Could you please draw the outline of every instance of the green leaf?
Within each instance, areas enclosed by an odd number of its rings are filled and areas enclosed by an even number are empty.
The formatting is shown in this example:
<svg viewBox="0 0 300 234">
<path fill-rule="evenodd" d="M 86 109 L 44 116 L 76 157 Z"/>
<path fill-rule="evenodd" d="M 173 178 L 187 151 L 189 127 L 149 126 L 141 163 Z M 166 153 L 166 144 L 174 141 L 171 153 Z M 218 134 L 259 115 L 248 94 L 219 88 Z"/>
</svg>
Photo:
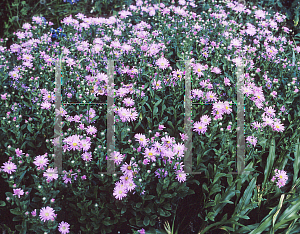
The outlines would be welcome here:
<svg viewBox="0 0 300 234">
<path fill-rule="evenodd" d="M 19 207 L 18 208 L 12 209 L 10 209 L 10 212 L 15 215 L 22 215 L 22 214 Z"/>
<path fill-rule="evenodd" d="M 173 182 L 168 189 L 168 190 L 172 190 L 174 188 L 178 185 L 178 182 Z"/>
<path fill-rule="evenodd" d="M 153 114 L 153 116 L 157 116 L 156 115 L 158 111 L 158 108 L 156 107 L 154 107 Z"/>
<path fill-rule="evenodd" d="M 162 107 L 161 118 L 163 114 L 165 109 L 166 109 L 166 105 L 164 103 Z"/>
<path fill-rule="evenodd" d="M 77 203 L 77 207 L 82 210 L 83 209 L 84 209 L 81 203 Z"/>
<path fill-rule="evenodd" d="M 27 128 L 30 133 L 33 133 L 33 131 L 32 127 L 31 127 L 28 123 Z"/>
<path fill-rule="evenodd" d="M 144 198 L 144 200 L 151 200 L 156 197 L 152 195 L 146 195 Z"/>
<path fill-rule="evenodd" d="M 6 206 L 6 203 L 4 201 L 0 201 L 0 206 Z"/>
<path fill-rule="evenodd" d="M 209 192 L 209 191 L 207 186 L 204 182 L 202 185 L 202 187 L 208 194 Z"/>
<path fill-rule="evenodd" d="M 254 177 L 249 184 L 245 191 L 236 208 L 233 215 L 234 217 L 234 214 L 242 215 L 243 216 L 249 209 L 250 208 L 245 209 L 248 204 L 249 204 L 252 197 L 252 194 L 255 188 L 256 184 L 256 177 Z"/>
<path fill-rule="evenodd" d="M 16 182 L 16 184 L 19 184 L 22 180 L 27 171 L 25 170 L 21 175 Z"/>
<path fill-rule="evenodd" d="M 157 191 L 158 196 L 160 196 L 162 189 L 162 185 L 159 183 L 158 182 L 156 189 L 156 193 Z"/>
<path fill-rule="evenodd" d="M 265 184 L 272 172 L 272 170 L 276 155 L 275 154 L 275 141 L 274 136 L 271 141 L 269 153 L 269 155 L 267 159 L 267 162 L 264 173 L 264 179 L 262 187 L 263 189 L 265 186 Z"/>
<path fill-rule="evenodd" d="M 163 194 L 162 197 L 167 198 L 172 198 L 172 195 L 170 194 Z"/>
<path fill-rule="evenodd" d="M 145 207 L 144 211 L 148 214 L 152 213 L 151 212 L 151 209 L 149 207 Z"/>
<path fill-rule="evenodd" d="M 227 174 L 223 173 L 217 172 L 216 176 L 214 178 L 213 185 L 218 179 L 219 181 L 219 178 L 226 175 Z"/>
<path fill-rule="evenodd" d="M 158 209 L 159 215 L 165 217 L 166 215 L 165 211 L 163 209 L 159 208 Z"/>
<path fill-rule="evenodd" d="M 295 184 L 298 177 L 298 175 L 300 167 L 300 146 L 299 139 L 298 137 L 297 142 L 295 145 L 295 149 L 294 153 L 295 159 L 293 165 L 294 169 L 293 184 Z"/>
<path fill-rule="evenodd" d="M 139 202 L 137 204 L 136 202 L 136 207 L 139 208 L 140 208 L 142 204 L 143 203 Z"/>
<path fill-rule="evenodd" d="M 150 220 L 148 216 L 146 216 L 143 221 L 144 226 L 148 226 L 150 222 Z"/>
</svg>

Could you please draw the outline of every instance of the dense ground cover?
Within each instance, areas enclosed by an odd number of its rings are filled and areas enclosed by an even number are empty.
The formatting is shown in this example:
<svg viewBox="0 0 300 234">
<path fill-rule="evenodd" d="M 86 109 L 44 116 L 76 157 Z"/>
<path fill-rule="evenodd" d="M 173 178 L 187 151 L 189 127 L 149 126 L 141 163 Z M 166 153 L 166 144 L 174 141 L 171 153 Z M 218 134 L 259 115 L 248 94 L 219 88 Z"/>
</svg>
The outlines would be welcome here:
<svg viewBox="0 0 300 234">
<path fill-rule="evenodd" d="M 119 229 L 125 233 L 126 229 L 142 230 L 157 226 L 158 219 L 171 220 L 175 219 L 187 222 L 180 226 L 180 233 L 187 233 L 193 230 L 203 233 L 256 233 L 289 230 L 291 234 L 299 232 L 300 225 L 298 220 L 299 148 L 299 56 L 300 48 L 289 37 L 289 29 L 283 26 L 286 17 L 278 14 L 271 16 L 265 10 L 234 3 L 221 2 L 217 4 L 211 1 L 211 7 L 199 15 L 188 10 L 196 6 L 191 2 L 180 1 L 178 7 L 161 4 L 150 5 L 138 0 L 136 4 L 119 12 L 119 17 L 101 18 L 89 18 L 80 13 L 63 19 L 61 28 L 54 32 L 52 24 L 41 17 L 35 17 L 17 32 L 18 41 L 8 48 L 1 47 L 1 111 L 4 115 L 1 120 L 1 139 L 4 143 L 3 154 L 6 159 L 3 163 L 1 175 L 10 187 L 5 192 L 7 199 L 0 204 L 7 205 L 14 216 L 17 230 L 22 233 L 75 233 L 81 230 L 85 233 L 114 233 Z M 107 104 L 107 95 L 112 85 L 108 73 L 113 63 L 114 80 L 115 150 L 112 158 L 120 174 L 108 175 L 99 173 L 107 170 Z M 240 91 L 245 95 L 244 99 L 245 168 L 250 174 L 229 174 L 236 171 L 237 140 L 238 82 L 236 72 L 245 62 L 241 78 L 244 82 Z M 59 175 L 54 167 L 54 148 L 59 144 L 59 138 L 53 138 L 54 120 L 58 113 L 63 117 L 63 165 L 64 175 Z M 193 100 L 191 116 L 192 142 L 192 171 L 203 172 L 198 175 L 185 173 L 183 164 L 188 133 L 185 119 L 187 99 Z M 63 103 L 77 103 L 56 109 L 55 103 L 57 90 L 55 63 L 58 59 L 61 66 L 61 98 Z M 190 62 L 191 77 L 187 76 L 186 63 L 187 58 Z M 187 93 L 187 79 L 191 81 L 191 92 Z M 195 226 L 190 228 L 191 220 Z"/>
</svg>

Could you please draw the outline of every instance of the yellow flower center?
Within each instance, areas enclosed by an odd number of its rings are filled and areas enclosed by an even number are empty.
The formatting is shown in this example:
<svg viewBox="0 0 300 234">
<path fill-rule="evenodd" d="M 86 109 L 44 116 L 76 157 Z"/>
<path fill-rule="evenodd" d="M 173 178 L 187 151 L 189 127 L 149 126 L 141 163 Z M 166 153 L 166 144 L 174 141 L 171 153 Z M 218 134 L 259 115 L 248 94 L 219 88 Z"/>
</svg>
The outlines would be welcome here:
<svg viewBox="0 0 300 234">
<path fill-rule="evenodd" d="M 260 96 L 257 96 L 258 99 L 260 99 Z"/>
<path fill-rule="evenodd" d="M 45 216 L 49 216 L 49 213 L 45 213 Z"/>
<path fill-rule="evenodd" d="M 119 194 L 122 194 L 122 191 L 120 189 Z"/>
<path fill-rule="evenodd" d="M 279 128 L 279 125 L 276 125 L 276 128 Z"/>
<path fill-rule="evenodd" d="M 8 166 L 9 171 L 11 168 L 11 166 Z"/>
<path fill-rule="evenodd" d="M 140 137 L 140 141 L 143 141 L 145 139 L 141 138 Z"/>
<path fill-rule="evenodd" d="M 162 66 L 164 66 L 164 63 L 161 63 Z"/>
<path fill-rule="evenodd" d="M 200 126 L 197 128 L 202 129 L 202 127 Z"/>
<path fill-rule="evenodd" d="M 200 70 L 202 69 L 198 68 L 198 72 L 202 71 Z"/>
<path fill-rule="evenodd" d="M 73 146 L 77 146 L 77 143 L 73 143 Z"/>
<path fill-rule="evenodd" d="M 131 166 L 128 166 L 127 169 L 130 170 L 131 170 Z"/>
<path fill-rule="evenodd" d="M 227 105 L 226 108 L 227 109 L 228 109 Z"/>
<path fill-rule="evenodd" d="M 282 179 L 283 178 L 282 175 L 278 176 Z"/>
<path fill-rule="evenodd" d="M 150 152 L 149 151 L 149 155 L 152 156 L 154 154 Z"/>
<path fill-rule="evenodd" d="M 208 97 L 213 98 L 213 96 L 211 95 Z"/>
</svg>

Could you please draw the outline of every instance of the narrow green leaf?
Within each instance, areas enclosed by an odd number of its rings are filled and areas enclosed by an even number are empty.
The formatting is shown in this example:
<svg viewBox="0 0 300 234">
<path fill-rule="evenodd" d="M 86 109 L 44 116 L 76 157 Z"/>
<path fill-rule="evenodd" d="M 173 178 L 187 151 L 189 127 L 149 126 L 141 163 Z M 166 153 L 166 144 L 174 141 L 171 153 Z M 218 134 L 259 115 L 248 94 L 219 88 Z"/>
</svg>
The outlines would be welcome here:
<svg viewBox="0 0 300 234">
<path fill-rule="evenodd" d="M 263 189 L 265 186 L 265 184 L 272 172 L 272 170 L 276 155 L 275 154 L 275 141 L 274 136 L 271 141 L 270 149 L 269 151 L 269 155 L 267 159 L 267 162 L 264 173 L 264 179 L 262 187 Z"/>
<path fill-rule="evenodd" d="M 294 150 L 295 159 L 293 164 L 294 170 L 293 180 L 293 184 L 295 184 L 296 180 L 297 180 L 300 167 L 300 150 L 299 137 L 297 140 L 297 144 L 295 144 L 295 152 Z"/>
</svg>

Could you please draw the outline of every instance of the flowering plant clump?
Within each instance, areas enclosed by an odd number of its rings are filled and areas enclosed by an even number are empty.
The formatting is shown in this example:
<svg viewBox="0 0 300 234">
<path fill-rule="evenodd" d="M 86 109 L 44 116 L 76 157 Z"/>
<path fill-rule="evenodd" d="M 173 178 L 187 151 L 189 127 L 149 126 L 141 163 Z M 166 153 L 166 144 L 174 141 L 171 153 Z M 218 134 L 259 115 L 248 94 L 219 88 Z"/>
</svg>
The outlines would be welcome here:
<svg viewBox="0 0 300 234">
<path fill-rule="evenodd" d="M 17 41 L 8 48 L 0 46 L 0 72 L 3 79 L 0 89 L 2 106 L 1 131 L 5 159 L 1 168 L 1 174 L 11 189 L 5 193 L 11 205 L 10 212 L 15 215 L 16 231 L 38 233 L 49 232 L 74 233 L 80 229 L 85 233 L 116 233 L 120 225 L 133 226 L 143 234 L 144 228 L 156 226 L 157 218 L 175 216 L 174 207 L 179 200 L 198 192 L 196 203 L 189 206 L 202 207 L 197 216 L 200 230 L 205 232 L 220 228 L 241 234 L 246 231 L 235 224 L 259 226 L 260 220 L 256 217 L 258 194 L 255 190 L 255 184 L 263 182 L 264 196 L 272 194 L 272 186 L 267 186 L 274 168 L 294 172 L 292 184 L 297 185 L 300 157 L 296 142 L 299 135 L 299 93 L 300 47 L 290 40 L 289 29 L 284 26 L 285 17 L 278 13 L 271 15 L 264 10 L 245 6 L 236 2 L 226 2 L 203 4 L 206 9 L 200 15 L 193 11 L 196 6 L 194 1 L 180 1 L 178 6 L 162 3 L 153 5 L 139 0 L 135 4 L 108 19 L 87 17 L 80 13 L 64 18 L 58 31 L 53 30 L 45 18 L 36 16 L 16 33 Z M 234 174 L 237 151 L 237 136 L 240 132 L 236 116 L 240 116 L 241 98 L 244 98 L 244 135 L 246 144 L 244 158 L 245 170 L 252 173 L 247 177 Z M 62 156 L 62 174 L 57 170 L 55 151 L 60 145 Z M 186 161 L 185 157 L 188 150 L 192 152 L 192 174 L 185 172 Z M 279 170 L 275 176 L 279 179 L 276 185 L 282 189 L 288 177 Z M 226 210 L 231 203 L 238 204 L 228 220 Z M 107 171 L 109 160 L 114 162 L 115 170 L 111 176 Z M 114 129 L 114 139 L 108 139 L 110 129 Z M 53 122 L 58 115 L 63 119 L 61 123 Z M 294 161 L 288 160 L 294 148 Z M 61 105 L 57 109 L 58 96 L 61 96 Z M 188 141 L 193 141 L 190 148 L 185 147 Z M 243 68 L 242 76 L 235 74 Z M 188 103 L 192 103 L 192 109 L 188 110 Z M 61 126 L 61 132 L 57 132 L 57 125 Z M 191 130 L 185 125 L 190 122 Z M 114 148 L 111 154 L 109 145 Z M 196 177 L 193 172 L 201 173 Z"/>
</svg>

